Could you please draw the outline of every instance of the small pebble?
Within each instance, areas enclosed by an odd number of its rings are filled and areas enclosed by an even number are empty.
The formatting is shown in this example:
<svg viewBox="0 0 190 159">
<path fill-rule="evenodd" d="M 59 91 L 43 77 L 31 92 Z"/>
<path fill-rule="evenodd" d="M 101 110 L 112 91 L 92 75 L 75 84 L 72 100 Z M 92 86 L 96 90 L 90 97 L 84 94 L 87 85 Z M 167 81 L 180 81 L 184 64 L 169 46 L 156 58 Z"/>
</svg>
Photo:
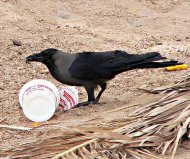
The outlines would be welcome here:
<svg viewBox="0 0 190 159">
<path fill-rule="evenodd" d="M 176 42 L 177 40 L 178 42 L 183 40 L 179 39 L 181 38 L 176 38 Z"/>
<path fill-rule="evenodd" d="M 46 35 L 42 35 L 42 37 L 45 41 L 46 40 L 48 39 Z"/>
<path fill-rule="evenodd" d="M 13 45 L 17 46 L 21 46 L 22 45 L 21 41 L 14 39 L 12 39 Z"/>
<path fill-rule="evenodd" d="M 48 74 L 49 72 L 49 70 L 47 69 L 41 70 L 41 73 L 44 74 Z"/>
<path fill-rule="evenodd" d="M 30 48 L 31 51 L 35 51 L 36 49 L 32 47 L 33 48 Z"/>
<path fill-rule="evenodd" d="M 162 42 L 158 42 L 157 45 L 163 45 L 163 43 Z"/>
<path fill-rule="evenodd" d="M 20 51 L 17 52 L 19 53 L 17 54 L 22 55 L 22 52 Z"/>
<path fill-rule="evenodd" d="M 29 11 L 32 13 L 35 13 L 35 11 L 33 10 Z"/>
</svg>

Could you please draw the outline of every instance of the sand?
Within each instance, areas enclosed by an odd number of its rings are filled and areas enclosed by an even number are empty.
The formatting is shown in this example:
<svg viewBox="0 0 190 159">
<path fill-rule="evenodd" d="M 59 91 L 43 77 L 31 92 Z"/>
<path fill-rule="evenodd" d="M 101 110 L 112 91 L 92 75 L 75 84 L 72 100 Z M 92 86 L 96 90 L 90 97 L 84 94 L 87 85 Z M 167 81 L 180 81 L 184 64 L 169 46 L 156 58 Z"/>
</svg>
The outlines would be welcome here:
<svg viewBox="0 0 190 159">
<path fill-rule="evenodd" d="M 81 0 L 39 0 L 0 0 L 0 84 L 0 124 L 24 126 L 32 127 L 32 122 L 25 118 L 19 105 L 18 100 L 18 94 L 20 89 L 24 84 L 32 79 L 39 78 L 48 80 L 52 82 L 59 88 L 66 86 L 54 80 L 45 66 L 39 63 L 34 63 L 27 65 L 24 60 L 26 56 L 40 51 L 44 49 L 52 47 L 60 49 L 66 52 L 96 51 L 119 50 L 124 50 L 130 53 L 143 53 L 151 51 L 158 51 L 163 55 L 169 58 L 181 61 L 190 65 L 190 2 L 185 0 L 158 0 L 160 1 L 152 0 L 108 0 L 104 1 L 100 0 L 89 1 Z M 55 116 L 50 120 L 41 124 L 41 126 L 55 124 L 53 125 L 70 126 L 81 125 L 91 118 L 96 116 L 101 113 L 130 103 L 137 100 L 145 93 L 137 88 L 153 88 L 178 82 L 185 76 L 189 74 L 190 70 L 173 72 L 168 72 L 164 69 L 149 69 L 147 70 L 135 70 L 123 73 L 119 75 L 108 83 L 108 88 L 103 95 L 99 104 L 86 107 L 77 108 L 66 112 L 56 112 Z M 33 142 L 45 136 L 45 132 L 17 132 L 1 129 L 0 134 L 0 150 L 6 150 L 28 142 Z M 177 152 L 176 159 L 188 159 L 190 154 L 188 150 L 182 147 Z M 85 90 L 80 87 L 80 102 L 87 99 Z M 20 46 L 13 45 L 12 39 L 18 40 L 23 44 Z M 110 113 L 106 120 L 111 119 L 114 115 Z M 130 110 L 137 109 L 130 106 Z M 190 147 L 189 142 L 184 143 Z"/>
</svg>

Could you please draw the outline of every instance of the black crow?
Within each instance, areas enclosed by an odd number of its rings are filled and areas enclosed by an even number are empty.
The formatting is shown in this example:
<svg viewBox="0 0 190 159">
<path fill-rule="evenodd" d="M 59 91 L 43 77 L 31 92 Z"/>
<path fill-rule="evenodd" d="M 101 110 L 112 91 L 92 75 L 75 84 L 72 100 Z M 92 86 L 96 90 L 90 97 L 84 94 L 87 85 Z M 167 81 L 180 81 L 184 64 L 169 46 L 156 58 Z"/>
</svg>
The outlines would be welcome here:
<svg viewBox="0 0 190 159">
<path fill-rule="evenodd" d="M 88 95 L 88 102 L 79 103 L 78 106 L 83 105 L 87 105 L 91 103 L 97 103 L 99 100 L 102 94 L 106 88 L 106 81 L 113 79 L 116 75 L 129 70 L 141 68 L 159 68 L 179 64 L 178 61 L 171 61 L 159 62 L 159 60 L 167 59 L 162 56 L 157 52 L 151 52 L 143 54 L 128 54 L 127 52 L 118 50 L 113 51 L 101 52 L 86 52 L 76 53 L 70 54 L 72 53 L 66 53 L 59 50 L 53 48 L 49 48 L 39 53 L 31 55 L 26 58 L 26 62 L 32 62 L 30 61 L 40 62 L 46 65 L 50 72 L 53 77 L 60 82 L 65 84 L 79 86 L 84 86 L 85 89 Z M 102 87 L 100 91 L 95 99 L 94 90 L 98 86 Z"/>
</svg>

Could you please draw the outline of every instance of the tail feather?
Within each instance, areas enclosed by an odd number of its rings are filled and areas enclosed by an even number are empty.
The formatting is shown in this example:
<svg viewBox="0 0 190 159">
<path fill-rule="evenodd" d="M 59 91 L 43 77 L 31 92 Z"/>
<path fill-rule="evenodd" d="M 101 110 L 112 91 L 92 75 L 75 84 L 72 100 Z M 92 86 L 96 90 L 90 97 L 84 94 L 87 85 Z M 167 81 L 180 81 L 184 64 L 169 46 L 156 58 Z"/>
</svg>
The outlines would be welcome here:
<svg viewBox="0 0 190 159">
<path fill-rule="evenodd" d="M 183 64 L 176 61 L 166 61 L 167 58 L 162 56 L 160 53 L 156 52 L 150 52 L 144 54 L 134 55 L 134 54 L 129 57 L 131 58 L 124 58 L 112 60 L 111 62 L 106 62 L 108 63 L 104 64 L 104 70 L 106 70 L 103 74 L 104 77 L 106 75 L 112 77 L 116 75 L 125 71 L 136 69 L 153 68 L 161 68 L 170 66 L 174 66 L 179 64 Z"/>
<path fill-rule="evenodd" d="M 165 62 L 147 62 L 135 64 L 133 67 L 133 69 L 138 68 L 160 68 L 165 67 L 178 65 L 183 63 L 179 63 L 178 61 L 167 61 Z"/>
<path fill-rule="evenodd" d="M 160 61 L 162 60 L 166 60 L 167 58 L 162 56 L 160 53 L 156 52 L 149 52 L 149 53 L 137 55 L 135 55 L 138 60 L 135 60 L 135 56 L 132 60 L 125 63 L 122 63 L 122 65 L 118 65 L 119 66 L 118 68 L 116 67 L 114 71 L 115 72 L 120 73 L 124 71 L 135 69 L 142 68 L 140 69 L 149 68 L 161 68 L 170 66 L 174 66 L 179 64 L 183 64 L 176 61 Z M 121 66 L 123 65 L 126 65 L 122 67 Z M 140 59 L 142 60 L 139 60 Z"/>
<path fill-rule="evenodd" d="M 164 57 L 158 52 L 147 52 L 149 53 L 139 54 L 134 55 L 136 56 L 143 57 L 143 59 L 152 59 L 156 57 L 164 58 L 166 57 Z"/>
<path fill-rule="evenodd" d="M 142 54 L 143 55 L 147 55 L 147 58 L 140 62 L 134 63 L 131 65 L 129 69 L 144 68 L 159 68 L 171 66 L 177 65 L 179 64 L 183 64 L 178 62 L 179 61 L 159 61 L 162 60 L 166 60 L 167 58 L 162 56 L 160 53 L 156 52 L 148 52 L 150 53 Z"/>
<path fill-rule="evenodd" d="M 163 56 L 159 53 L 155 52 L 151 52 L 146 54 L 151 54 L 151 55 L 156 53 L 156 56 L 153 56 L 144 60 L 147 62 L 156 61 L 163 60 L 167 59 L 167 58 Z"/>
</svg>

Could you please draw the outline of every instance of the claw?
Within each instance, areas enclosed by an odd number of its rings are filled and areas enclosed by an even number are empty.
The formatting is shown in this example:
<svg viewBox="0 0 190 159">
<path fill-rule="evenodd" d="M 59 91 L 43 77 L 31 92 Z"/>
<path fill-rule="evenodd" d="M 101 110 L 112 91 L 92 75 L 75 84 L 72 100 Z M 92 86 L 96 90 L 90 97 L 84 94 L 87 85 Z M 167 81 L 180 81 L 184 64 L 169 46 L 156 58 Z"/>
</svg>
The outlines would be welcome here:
<svg viewBox="0 0 190 159">
<path fill-rule="evenodd" d="M 85 102 L 79 103 L 74 107 L 77 108 L 81 106 L 87 106 L 93 104 L 97 104 L 99 102 L 95 101 L 92 101 L 88 102 L 89 101 Z"/>
</svg>

